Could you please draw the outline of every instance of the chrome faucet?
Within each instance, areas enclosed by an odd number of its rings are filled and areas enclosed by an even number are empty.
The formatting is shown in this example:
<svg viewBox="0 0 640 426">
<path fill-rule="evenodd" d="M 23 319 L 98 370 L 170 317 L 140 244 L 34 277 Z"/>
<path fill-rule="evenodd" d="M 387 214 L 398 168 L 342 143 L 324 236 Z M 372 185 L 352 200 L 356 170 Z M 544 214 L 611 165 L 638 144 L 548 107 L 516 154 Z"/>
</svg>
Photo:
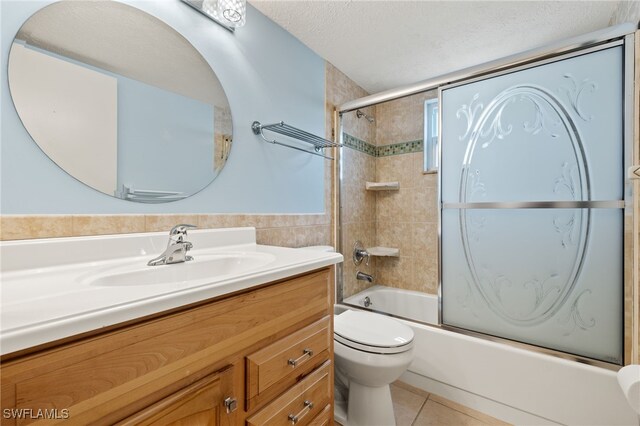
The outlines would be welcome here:
<svg viewBox="0 0 640 426">
<path fill-rule="evenodd" d="M 357 271 L 356 275 L 356 279 L 359 280 L 367 281 L 367 282 L 371 283 L 374 281 L 374 277 L 372 275 L 364 273 L 360 271 Z"/>
<path fill-rule="evenodd" d="M 193 248 L 193 244 L 185 239 L 187 235 L 187 230 L 197 228 L 193 225 L 184 224 L 180 224 L 173 227 L 170 232 L 168 246 L 162 254 L 148 262 L 147 266 L 154 266 L 177 263 L 194 260 L 192 256 L 187 255 L 187 252 Z"/>
</svg>

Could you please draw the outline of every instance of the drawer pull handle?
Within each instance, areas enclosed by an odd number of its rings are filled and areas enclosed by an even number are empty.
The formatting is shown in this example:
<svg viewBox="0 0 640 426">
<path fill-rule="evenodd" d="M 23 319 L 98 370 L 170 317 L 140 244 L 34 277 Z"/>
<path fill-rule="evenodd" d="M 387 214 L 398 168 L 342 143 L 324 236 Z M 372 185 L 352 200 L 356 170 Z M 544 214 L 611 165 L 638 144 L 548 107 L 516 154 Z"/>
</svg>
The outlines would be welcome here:
<svg viewBox="0 0 640 426">
<path fill-rule="evenodd" d="M 288 416 L 288 420 L 294 425 L 311 411 L 314 405 L 313 402 L 309 401 L 310 400 L 305 400 L 304 403 L 304 407 L 299 413 L 295 415 L 293 414 L 289 414 Z"/>
<path fill-rule="evenodd" d="M 309 348 L 305 348 L 303 351 L 303 356 L 302 354 L 299 358 L 295 359 L 290 358 L 288 361 L 288 364 L 294 367 L 296 367 L 304 358 L 308 356 L 309 358 L 313 356 L 313 351 Z"/>
</svg>

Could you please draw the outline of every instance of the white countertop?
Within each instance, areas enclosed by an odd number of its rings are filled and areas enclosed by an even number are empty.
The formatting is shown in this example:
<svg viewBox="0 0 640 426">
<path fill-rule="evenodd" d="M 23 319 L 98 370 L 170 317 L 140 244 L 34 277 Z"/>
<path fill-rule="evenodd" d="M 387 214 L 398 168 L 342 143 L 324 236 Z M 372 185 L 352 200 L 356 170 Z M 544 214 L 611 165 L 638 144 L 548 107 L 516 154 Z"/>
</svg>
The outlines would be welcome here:
<svg viewBox="0 0 640 426">
<path fill-rule="evenodd" d="M 147 261 L 163 251 L 168 239 L 167 233 L 132 234 L 115 236 L 66 238 L 5 242 L 0 244 L 2 268 L 0 292 L 0 353 L 5 354 L 185 305 L 234 292 L 338 263 L 343 260 L 342 254 L 337 253 L 259 245 L 255 244 L 255 228 L 232 228 L 216 230 L 190 231 L 188 238 L 195 247 L 189 254 L 197 261 L 208 256 L 232 253 L 236 255 L 261 256 L 269 259 L 268 263 L 253 269 L 236 274 L 219 275 L 213 278 L 146 285 L 101 286 L 91 284 L 91 279 L 131 265 L 146 265 Z M 178 271 L 187 264 L 173 264 L 150 268 L 173 268 Z"/>
</svg>

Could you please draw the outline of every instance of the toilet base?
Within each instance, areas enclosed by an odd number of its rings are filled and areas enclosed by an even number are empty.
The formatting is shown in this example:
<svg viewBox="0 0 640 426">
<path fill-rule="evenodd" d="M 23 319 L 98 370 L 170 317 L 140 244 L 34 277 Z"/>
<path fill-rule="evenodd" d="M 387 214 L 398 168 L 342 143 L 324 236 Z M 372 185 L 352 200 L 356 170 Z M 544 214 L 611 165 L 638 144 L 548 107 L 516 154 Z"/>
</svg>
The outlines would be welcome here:
<svg viewBox="0 0 640 426">
<path fill-rule="evenodd" d="M 346 401 L 334 401 L 334 420 L 341 425 L 345 426 L 349 426 L 347 419 L 347 406 Z"/>
<path fill-rule="evenodd" d="M 344 419 L 344 404 L 336 404 L 334 415 L 334 419 L 345 426 L 396 426 L 395 418 L 389 385 L 378 387 L 370 387 L 361 385 L 352 381 L 349 385 L 349 395 L 347 407 L 346 419 Z"/>
</svg>

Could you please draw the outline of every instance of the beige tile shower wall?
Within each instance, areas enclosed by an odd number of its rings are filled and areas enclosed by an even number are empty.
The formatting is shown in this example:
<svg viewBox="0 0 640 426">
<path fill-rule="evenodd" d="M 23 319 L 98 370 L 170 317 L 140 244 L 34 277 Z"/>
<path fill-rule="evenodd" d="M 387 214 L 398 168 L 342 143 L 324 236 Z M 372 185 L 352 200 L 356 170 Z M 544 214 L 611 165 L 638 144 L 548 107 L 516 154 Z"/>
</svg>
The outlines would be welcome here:
<svg viewBox="0 0 640 426">
<path fill-rule="evenodd" d="M 377 193 L 376 212 L 376 245 L 401 249 L 398 258 L 386 257 L 377 260 L 377 283 L 399 288 L 437 294 L 438 271 L 437 230 L 438 223 L 437 208 L 437 174 L 422 174 L 422 153 L 413 153 L 376 158 L 376 180 L 381 181 L 398 181 L 400 185 L 399 191 L 381 191 Z"/>
<path fill-rule="evenodd" d="M 375 145 L 385 145 L 416 140 L 423 139 L 424 135 L 424 104 L 425 100 L 437 97 L 437 91 L 433 90 L 392 101 L 383 103 L 376 106 L 376 134 Z"/>
<path fill-rule="evenodd" d="M 365 182 L 375 180 L 375 158 L 353 149 L 344 148 L 343 166 L 345 173 L 343 174 L 342 195 L 343 202 L 341 211 L 342 219 L 342 244 L 345 261 L 343 265 L 343 297 L 348 297 L 373 285 L 365 281 L 358 281 L 355 277 L 358 270 L 373 275 L 377 280 L 376 262 L 373 258 L 368 264 L 362 263 L 357 267 L 352 260 L 352 250 L 356 240 L 361 241 L 365 247 L 371 247 L 375 245 L 376 239 L 376 228 L 375 224 L 376 200 L 374 193 L 365 190 Z"/>
<path fill-rule="evenodd" d="M 377 282 L 384 285 L 435 294 L 437 293 L 438 273 L 437 228 L 438 224 L 437 207 L 437 174 L 423 174 L 423 153 L 414 153 L 380 157 L 376 158 L 376 180 L 381 182 L 388 181 L 398 181 L 400 186 L 399 191 L 381 191 L 376 193 L 376 245 L 400 249 L 400 256 L 396 258 L 381 258 L 377 260 Z M 424 101 L 437 96 L 437 92 L 427 92 L 376 106 L 377 120 L 376 140 L 378 145 L 384 145 L 422 139 L 424 120 Z"/>
<path fill-rule="evenodd" d="M 334 66 L 326 61 L 326 85 L 327 129 L 332 128 L 330 120 L 332 119 L 334 109 L 340 105 L 349 101 L 363 97 L 369 94 L 360 87 Z M 343 118 L 343 125 L 346 132 L 360 139 L 371 143 L 375 140 L 376 128 L 375 124 L 371 124 L 364 118 L 358 119 L 355 113 L 346 113 Z M 365 114 L 375 116 L 375 106 L 361 109 Z"/>
<path fill-rule="evenodd" d="M 365 191 L 365 182 L 375 180 L 375 158 L 366 154 L 349 148 L 344 148 L 342 161 L 343 167 L 342 197 L 343 201 L 341 206 L 342 224 L 342 244 L 345 261 L 343 265 L 343 296 L 347 297 L 372 285 L 355 279 L 356 269 L 375 275 L 374 261 L 368 266 L 363 264 L 356 268 L 351 258 L 351 249 L 356 240 L 361 240 L 366 247 L 375 244 L 375 195 L 370 192 Z M 327 99 L 327 113 L 332 112 L 334 108 L 348 101 L 368 95 L 366 92 L 331 64 L 327 63 L 326 75 Z M 344 131 L 360 139 L 373 144 L 375 139 L 376 126 L 364 119 L 358 119 L 354 112 L 343 115 L 343 127 Z M 375 107 L 362 109 L 365 114 L 375 116 Z"/>
</svg>

